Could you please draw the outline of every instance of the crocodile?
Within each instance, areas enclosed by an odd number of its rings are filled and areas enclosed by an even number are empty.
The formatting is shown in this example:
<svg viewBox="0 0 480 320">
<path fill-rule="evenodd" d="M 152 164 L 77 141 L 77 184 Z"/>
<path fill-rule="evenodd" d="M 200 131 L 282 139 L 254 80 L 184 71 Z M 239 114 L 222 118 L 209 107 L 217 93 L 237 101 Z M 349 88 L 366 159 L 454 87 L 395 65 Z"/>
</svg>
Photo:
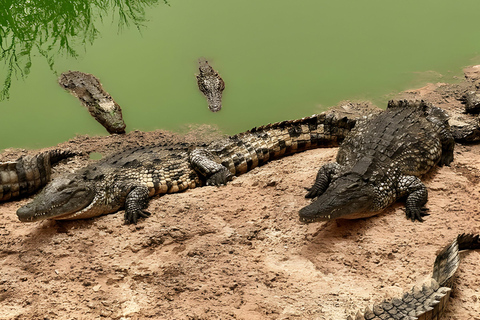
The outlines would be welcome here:
<svg viewBox="0 0 480 320">
<path fill-rule="evenodd" d="M 475 114 L 479 114 L 480 112 L 480 92 L 476 91 L 469 91 L 465 93 L 462 97 L 462 101 L 465 105 L 465 112 L 468 113 Z"/>
<path fill-rule="evenodd" d="M 125 207 L 124 219 L 126 223 L 136 223 L 140 217 L 146 217 L 151 214 L 144 210 L 148 205 L 148 199 L 154 195 L 178 192 L 204 185 L 221 185 L 232 179 L 234 175 L 240 175 L 271 160 L 287 155 L 313 148 L 337 146 L 354 126 L 356 121 L 355 117 L 343 117 L 334 112 L 326 113 L 295 120 L 279 122 L 255 128 L 233 136 L 226 137 L 203 144 L 179 144 L 167 146 L 160 145 L 142 146 L 126 150 L 107 157 L 69 174 L 62 175 L 54 179 L 28 204 L 17 210 L 17 216 L 22 221 L 36 221 L 46 219 L 74 219 L 89 218 L 117 211 Z"/>
<path fill-rule="evenodd" d="M 225 88 L 225 84 L 223 80 L 218 73 L 218 72 L 213 69 L 205 58 L 201 58 L 198 60 L 199 66 L 199 74 L 196 75 L 198 87 L 199 89 L 207 99 L 209 109 L 213 112 L 217 112 L 221 110 L 222 106 L 222 93 Z"/>
<path fill-rule="evenodd" d="M 459 234 L 450 244 L 443 248 L 436 258 L 431 279 L 427 281 L 420 287 L 414 287 L 411 291 L 404 293 L 402 297 L 384 301 L 378 304 L 373 305 L 373 309 L 368 307 L 362 311 L 359 311 L 354 315 L 347 316 L 347 320 L 382 320 L 386 319 L 399 320 L 440 319 L 444 311 L 450 296 L 453 287 L 454 277 L 460 262 L 459 252 L 463 250 L 471 250 L 480 248 L 480 239 L 479 235 L 469 234 Z"/>
<path fill-rule="evenodd" d="M 34 193 L 47 184 L 51 176 L 51 169 L 53 165 L 64 159 L 77 155 L 78 154 L 68 150 L 53 149 L 33 156 L 26 155 L 21 157 L 14 161 L 4 162 L 0 162 L 0 201 L 5 201 L 29 195 Z"/>
<path fill-rule="evenodd" d="M 390 100 L 385 111 L 360 121 L 345 139 L 338 151 L 336 162 L 326 164 L 319 169 L 315 182 L 306 195 L 307 198 L 317 198 L 311 203 L 299 211 L 300 221 L 307 223 L 337 219 L 355 219 L 369 217 L 377 214 L 400 198 L 406 198 L 406 216 L 413 221 L 423 221 L 423 217 L 427 215 L 425 206 L 428 196 L 427 189 L 419 177 L 426 173 L 436 165 L 449 165 L 453 160 L 454 140 L 448 122 L 448 115 L 441 109 L 422 101 Z"/>
<path fill-rule="evenodd" d="M 78 98 L 82 105 L 86 107 L 90 113 L 99 123 L 103 125 L 110 134 L 124 134 L 126 126 L 123 120 L 122 112 L 121 108 L 114 100 L 103 88 L 98 78 L 91 74 L 85 73 L 78 71 L 69 71 L 61 74 L 58 80 L 59 85 L 68 91 L 73 95 Z"/>
</svg>

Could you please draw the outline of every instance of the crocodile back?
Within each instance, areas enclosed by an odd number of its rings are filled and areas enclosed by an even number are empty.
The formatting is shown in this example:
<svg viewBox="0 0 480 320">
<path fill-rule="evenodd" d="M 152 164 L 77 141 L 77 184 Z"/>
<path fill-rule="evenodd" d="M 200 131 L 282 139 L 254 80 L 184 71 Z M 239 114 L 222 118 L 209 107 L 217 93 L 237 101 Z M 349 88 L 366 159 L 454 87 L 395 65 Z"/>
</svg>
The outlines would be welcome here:
<svg viewBox="0 0 480 320">
<path fill-rule="evenodd" d="M 82 173 L 88 180 L 97 181 L 100 185 L 96 188 L 110 190 L 105 193 L 112 194 L 119 194 L 114 190 L 117 188 L 128 188 L 129 185 L 136 184 L 145 184 L 149 189 L 149 196 L 160 194 L 177 192 L 196 187 L 201 184 L 198 174 L 193 169 L 189 163 L 188 156 L 188 152 L 192 145 L 185 143 L 178 143 L 176 144 L 154 145 L 135 147 L 107 157 L 84 168 Z M 111 199 L 112 203 L 117 200 Z"/>
<path fill-rule="evenodd" d="M 431 169 L 440 159 L 442 152 L 442 146 L 439 129 L 428 117 L 426 107 L 408 106 L 406 107 L 392 107 L 374 117 L 360 121 L 347 137 L 341 146 L 337 155 L 337 162 L 348 172 L 356 172 L 363 176 L 370 177 L 377 175 L 392 174 L 392 170 L 401 175 L 408 175 L 421 176 Z"/>
</svg>

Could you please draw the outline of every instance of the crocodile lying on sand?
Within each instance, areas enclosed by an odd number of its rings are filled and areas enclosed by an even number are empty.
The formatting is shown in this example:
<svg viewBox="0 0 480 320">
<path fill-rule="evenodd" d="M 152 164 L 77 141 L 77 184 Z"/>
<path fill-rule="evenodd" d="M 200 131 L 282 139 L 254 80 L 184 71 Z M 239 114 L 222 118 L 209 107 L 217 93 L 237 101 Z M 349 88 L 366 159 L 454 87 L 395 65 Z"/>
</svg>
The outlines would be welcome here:
<svg viewBox="0 0 480 320">
<path fill-rule="evenodd" d="M 103 125 L 110 134 L 124 134 L 126 126 L 123 120 L 121 108 L 103 88 L 98 78 L 91 74 L 84 73 L 79 71 L 67 71 L 69 72 L 62 73 L 58 80 L 59 85 L 70 92 L 72 95 L 76 96 L 83 105 L 88 108 L 90 113 L 99 123 Z"/>
<path fill-rule="evenodd" d="M 435 320 L 440 319 L 450 296 L 453 284 L 454 276 L 460 262 L 459 251 L 476 249 L 480 249 L 480 240 L 479 235 L 465 234 L 460 234 L 452 243 L 447 246 L 438 254 L 434 264 L 433 272 L 431 280 L 426 282 L 421 288 L 414 288 L 409 292 L 405 293 L 402 298 L 395 298 L 391 300 L 386 300 L 379 304 L 374 305 L 372 309 L 367 307 L 364 311 L 359 311 L 353 316 L 348 316 L 347 320 L 379 320 L 386 319 L 413 320 L 430 319 Z"/>
<path fill-rule="evenodd" d="M 14 161 L 0 163 L 0 201 L 4 201 L 32 194 L 47 184 L 50 179 L 51 171 L 51 167 L 58 162 L 77 154 L 67 150 L 56 150 L 46 151 L 34 156 L 23 156 Z"/>
<path fill-rule="evenodd" d="M 172 193 L 203 185 L 223 185 L 235 175 L 239 175 L 276 158 L 313 148 L 336 146 L 355 125 L 354 117 L 338 117 L 337 113 L 331 112 L 300 119 L 276 123 L 263 126 L 201 146 L 182 144 L 171 146 L 145 146 L 127 150 L 101 160 L 71 174 L 66 174 L 55 179 L 36 196 L 32 202 L 18 209 L 17 214 L 21 221 L 34 221 L 46 219 L 75 219 L 88 218 L 114 212 L 125 207 L 125 222 L 136 223 L 139 217 L 145 217 L 150 214 L 143 210 L 148 206 L 148 198 L 157 194 Z"/>
<path fill-rule="evenodd" d="M 199 64 L 199 71 L 200 73 L 196 75 L 199 90 L 203 93 L 207 100 L 209 108 L 212 112 L 217 112 L 221 110 L 222 106 L 222 93 L 225 88 L 225 84 L 223 80 L 218 73 L 210 66 L 205 58 L 201 58 L 198 60 Z"/>
<path fill-rule="evenodd" d="M 307 194 L 308 199 L 318 197 L 314 202 L 299 211 L 300 220 L 306 223 L 340 218 L 347 219 L 355 219 L 373 216 L 400 198 L 406 197 L 406 214 L 409 219 L 423 221 L 422 217 L 426 215 L 424 206 L 427 201 L 427 189 L 419 178 L 436 165 L 449 165 L 453 159 L 454 141 L 448 122 L 448 115 L 441 109 L 420 101 L 397 100 L 389 102 L 387 109 L 379 114 L 358 122 L 340 147 L 335 162 L 324 165 L 319 170 L 314 184 Z"/>
</svg>

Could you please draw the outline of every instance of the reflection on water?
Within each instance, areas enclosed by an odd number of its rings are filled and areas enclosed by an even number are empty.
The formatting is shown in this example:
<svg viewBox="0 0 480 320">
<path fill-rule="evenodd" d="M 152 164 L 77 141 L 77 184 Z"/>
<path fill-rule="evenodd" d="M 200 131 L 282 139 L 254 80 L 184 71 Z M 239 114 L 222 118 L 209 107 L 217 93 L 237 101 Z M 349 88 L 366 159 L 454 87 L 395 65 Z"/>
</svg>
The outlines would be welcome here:
<svg viewBox="0 0 480 320">
<path fill-rule="evenodd" d="M 8 98 L 13 76 L 24 77 L 29 74 L 32 64 L 32 54 L 36 51 L 45 58 L 51 70 L 53 71 L 55 55 L 66 54 L 73 57 L 78 57 L 80 50 L 84 50 L 87 43 L 93 43 L 99 36 L 99 32 L 95 24 L 110 16 L 117 22 L 119 30 L 132 25 L 139 29 L 145 21 L 145 7 L 157 5 L 161 1 L 168 5 L 167 0 L 2 0 L 0 7 L 0 60 L 4 61 L 6 70 L 3 81 L 3 87 L 0 92 L 0 101 Z"/>
</svg>

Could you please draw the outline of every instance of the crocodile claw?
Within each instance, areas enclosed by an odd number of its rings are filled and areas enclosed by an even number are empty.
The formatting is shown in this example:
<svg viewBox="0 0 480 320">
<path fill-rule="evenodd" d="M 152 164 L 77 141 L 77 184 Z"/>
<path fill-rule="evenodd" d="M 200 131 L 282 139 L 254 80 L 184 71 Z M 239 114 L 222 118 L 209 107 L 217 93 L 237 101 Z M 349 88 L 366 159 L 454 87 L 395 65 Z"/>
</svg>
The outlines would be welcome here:
<svg viewBox="0 0 480 320">
<path fill-rule="evenodd" d="M 209 177 L 206 182 L 206 185 L 211 186 L 216 186 L 225 185 L 228 181 L 232 180 L 233 175 L 232 175 L 228 169 L 224 168 L 225 169 L 220 170 Z"/>
<path fill-rule="evenodd" d="M 419 220 L 417 221 L 422 222 L 425 220 L 421 217 L 429 216 L 430 214 L 426 212 L 430 210 L 429 209 L 424 207 L 423 208 L 411 210 L 412 209 L 405 209 L 405 214 L 406 212 L 407 219 L 411 219 L 412 221 Z"/>
<path fill-rule="evenodd" d="M 318 197 L 320 193 L 317 189 L 312 186 L 311 188 L 304 188 L 308 191 L 306 195 L 305 194 L 305 198 L 314 198 Z"/>
<path fill-rule="evenodd" d="M 126 209 L 124 217 L 125 221 L 125 224 L 137 224 L 138 220 L 141 216 L 143 218 L 147 218 L 152 214 L 149 212 L 144 210 L 140 210 L 128 211 Z"/>
</svg>

